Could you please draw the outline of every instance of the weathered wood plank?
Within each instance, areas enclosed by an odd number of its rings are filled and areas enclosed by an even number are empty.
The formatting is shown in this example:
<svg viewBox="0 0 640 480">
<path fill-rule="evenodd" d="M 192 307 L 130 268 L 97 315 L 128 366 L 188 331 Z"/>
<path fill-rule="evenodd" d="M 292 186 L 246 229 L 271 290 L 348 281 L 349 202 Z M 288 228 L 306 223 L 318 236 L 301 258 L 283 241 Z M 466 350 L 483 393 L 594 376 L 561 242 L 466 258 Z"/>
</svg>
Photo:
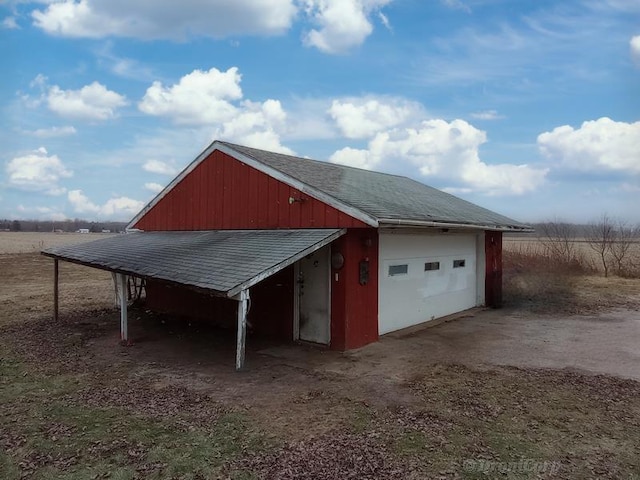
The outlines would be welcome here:
<svg viewBox="0 0 640 480">
<path fill-rule="evenodd" d="M 237 310 L 237 335 L 236 358 L 236 370 L 239 371 L 244 368 L 245 358 L 246 335 L 248 307 L 249 301 L 249 290 L 242 290 L 237 296 L 238 303 Z"/>
</svg>

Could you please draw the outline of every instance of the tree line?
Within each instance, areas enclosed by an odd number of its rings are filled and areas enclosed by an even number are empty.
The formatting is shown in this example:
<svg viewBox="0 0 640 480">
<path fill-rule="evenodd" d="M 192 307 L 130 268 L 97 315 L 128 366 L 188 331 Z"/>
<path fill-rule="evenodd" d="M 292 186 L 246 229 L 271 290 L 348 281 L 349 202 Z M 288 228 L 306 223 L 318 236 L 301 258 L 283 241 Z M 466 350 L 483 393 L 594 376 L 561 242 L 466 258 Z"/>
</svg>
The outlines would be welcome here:
<svg viewBox="0 0 640 480">
<path fill-rule="evenodd" d="M 552 256 L 568 264 L 574 261 L 579 257 L 579 242 L 584 242 L 596 255 L 606 278 L 612 269 L 618 276 L 624 276 L 637 271 L 640 267 L 638 260 L 633 254 L 634 245 L 640 244 L 640 225 L 634 225 L 624 220 L 611 217 L 606 213 L 599 218 L 585 225 L 578 225 L 556 220 L 535 224 L 534 227 L 539 236 L 541 242 Z"/>
<path fill-rule="evenodd" d="M 101 222 L 90 221 L 81 219 L 70 219 L 62 221 L 40 220 L 22 220 L 0 219 L 0 231 L 25 232 L 76 232 L 81 229 L 87 229 L 93 233 L 98 233 L 107 230 L 114 233 L 118 233 L 125 230 L 127 223 L 111 221 Z"/>
</svg>

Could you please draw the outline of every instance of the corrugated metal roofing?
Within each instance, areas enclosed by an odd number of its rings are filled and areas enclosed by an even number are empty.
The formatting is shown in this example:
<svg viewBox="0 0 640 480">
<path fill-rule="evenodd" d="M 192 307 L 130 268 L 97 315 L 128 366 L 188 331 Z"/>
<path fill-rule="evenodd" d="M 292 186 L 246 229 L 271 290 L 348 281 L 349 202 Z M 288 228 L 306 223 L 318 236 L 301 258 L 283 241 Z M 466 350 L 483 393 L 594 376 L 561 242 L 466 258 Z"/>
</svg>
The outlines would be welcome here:
<svg viewBox="0 0 640 480">
<path fill-rule="evenodd" d="M 406 177 L 365 170 L 331 163 L 275 153 L 225 142 L 216 142 L 257 161 L 322 192 L 377 219 L 393 219 L 411 221 L 454 223 L 504 228 L 527 229 L 526 225 L 457 197 Z"/>
<path fill-rule="evenodd" d="M 301 230 L 243 230 L 176 232 L 139 232 L 120 235 L 82 244 L 50 248 L 43 251 L 44 255 L 111 271 L 129 274 L 145 278 L 153 278 L 210 290 L 217 294 L 230 297 L 284 268 L 306 255 L 329 243 L 343 234 L 345 230 L 335 229 L 305 229 Z"/>
</svg>

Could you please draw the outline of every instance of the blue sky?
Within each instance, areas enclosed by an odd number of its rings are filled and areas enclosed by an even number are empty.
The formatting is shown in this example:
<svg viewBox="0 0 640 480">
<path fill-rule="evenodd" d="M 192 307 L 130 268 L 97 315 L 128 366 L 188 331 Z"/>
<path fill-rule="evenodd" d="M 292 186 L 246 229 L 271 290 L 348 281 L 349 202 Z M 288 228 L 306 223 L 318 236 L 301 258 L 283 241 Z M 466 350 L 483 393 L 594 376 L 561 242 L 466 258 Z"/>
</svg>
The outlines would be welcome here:
<svg viewBox="0 0 640 480">
<path fill-rule="evenodd" d="M 640 3 L 636 0 L 240 0 L 39 0 L 6 0 L 0 4 L 0 45 L 3 51 L 0 90 L 0 217 L 56 219 L 129 219 L 214 139 L 408 176 L 517 219 L 532 222 L 553 218 L 584 222 L 605 214 L 640 223 Z"/>
</svg>

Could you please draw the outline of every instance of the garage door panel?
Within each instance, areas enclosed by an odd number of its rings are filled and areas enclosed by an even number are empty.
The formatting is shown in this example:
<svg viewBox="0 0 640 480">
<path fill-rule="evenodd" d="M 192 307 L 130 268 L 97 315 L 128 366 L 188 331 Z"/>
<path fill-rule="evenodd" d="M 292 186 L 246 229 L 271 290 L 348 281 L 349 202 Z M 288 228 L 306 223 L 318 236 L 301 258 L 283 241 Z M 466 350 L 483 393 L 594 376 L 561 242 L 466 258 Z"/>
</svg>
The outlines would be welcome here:
<svg viewBox="0 0 640 480">
<path fill-rule="evenodd" d="M 389 235 L 381 234 L 380 238 L 379 309 L 379 330 L 381 334 L 404 328 L 470 308 L 476 305 L 476 235 L 443 236 L 411 235 Z"/>
</svg>

